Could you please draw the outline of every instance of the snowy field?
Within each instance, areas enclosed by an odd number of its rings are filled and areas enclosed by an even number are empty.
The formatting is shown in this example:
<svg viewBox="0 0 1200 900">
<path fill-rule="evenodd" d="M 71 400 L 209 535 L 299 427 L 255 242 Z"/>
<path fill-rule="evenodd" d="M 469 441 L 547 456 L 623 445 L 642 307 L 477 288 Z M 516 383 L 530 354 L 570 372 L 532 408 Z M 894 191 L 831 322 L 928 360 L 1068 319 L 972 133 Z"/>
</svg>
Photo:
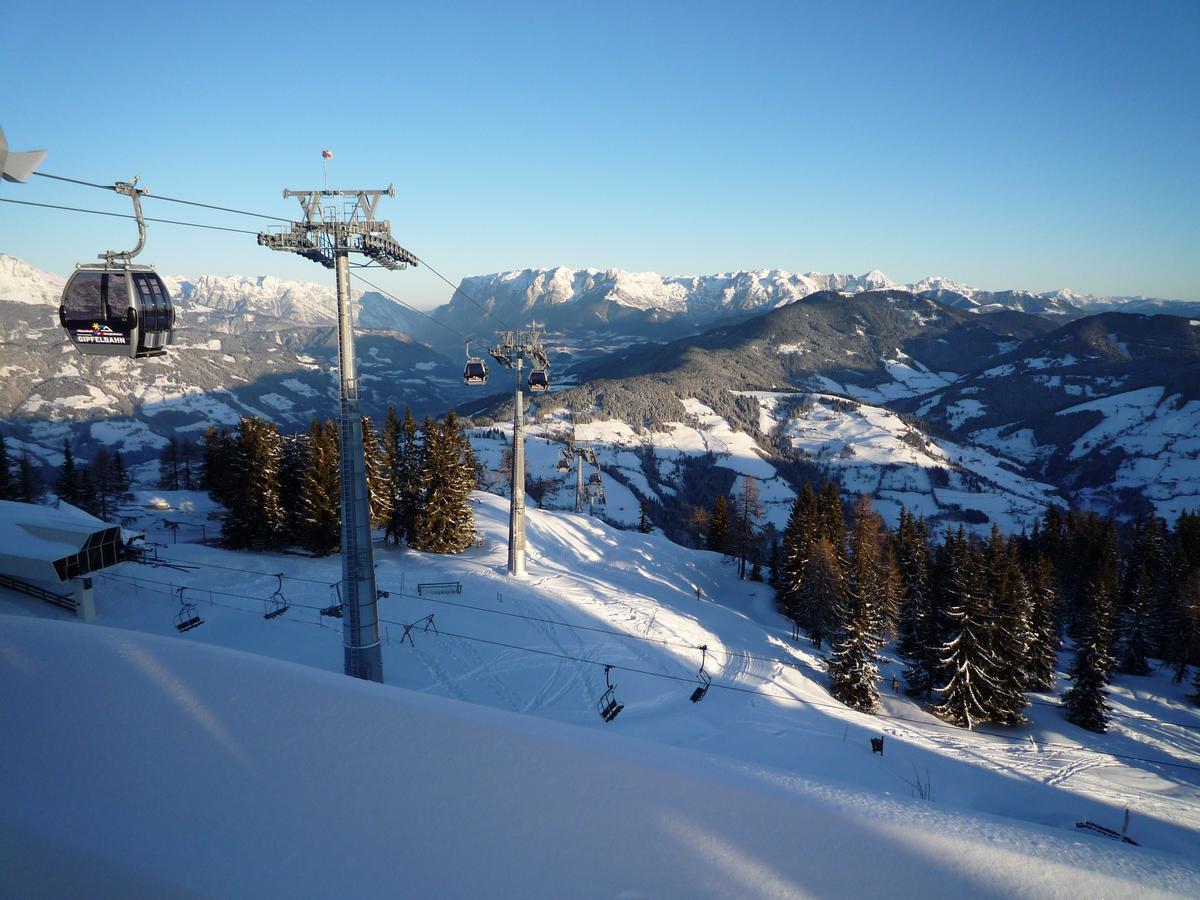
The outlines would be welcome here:
<svg viewBox="0 0 1200 900">
<path fill-rule="evenodd" d="M 902 507 L 926 517 L 935 529 L 965 522 L 967 530 L 986 537 L 994 523 L 1011 535 L 1032 528 L 1050 505 L 1064 503 L 1055 488 L 1018 472 L 1021 463 L 978 446 L 923 437 L 890 410 L 823 393 L 744 392 L 759 403 L 759 430 L 776 434 L 840 484 L 845 503 L 853 503 L 863 492 L 874 495 L 876 509 L 890 526 L 896 527 Z M 604 473 L 605 508 L 596 511 L 611 523 L 633 528 L 639 522 L 640 498 L 661 499 L 662 492 L 674 492 L 684 458 L 714 454 L 715 464 L 735 475 L 734 492 L 740 490 L 742 475 L 757 478 L 766 520 L 781 532 L 786 525 L 796 493 L 752 436 L 733 429 L 727 420 L 696 399 L 683 400 L 690 422 L 666 422 L 664 430 L 638 433 L 622 420 L 596 421 L 576 427 L 576 438 L 594 449 Z M 549 509 L 574 509 L 575 472 L 560 473 L 554 468 L 571 428 L 564 412 L 527 427 L 526 456 L 528 475 L 551 486 L 541 505 Z M 507 470 L 502 464 L 504 451 L 511 443 L 512 424 L 499 422 L 490 428 L 470 430 L 474 451 L 501 494 L 506 490 Z M 660 481 L 652 488 L 643 469 L 646 452 L 652 450 Z M 812 399 L 807 409 L 797 407 L 802 396 Z"/>
<path fill-rule="evenodd" d="M 586 896 L 993 895 L 1200 896 L 1200 716 L 1166 677 L 1120 678 L 1113 689 L 1114 722 L 1108 735 L 1094 736 L 1063 721 L 1054 695 L 1039 696 L 1027 727 L 975 734 L 944 725 L 886 686 L 897 665 L 884 665 L 884 718 L 855 714 L 829 698 L 821 659 L 807 641 L 794 642 L 766 587 L 739 581 L 720 557 L 569 514 L 529 510 L 530 577 L 504 576 L 507 501 L 479 492 L 473 499 L 484 546 L 453 558 L 376 545 L 387 686 L 360 685 L 341 676 L 341 623 L 318 612 L 336 600 L 339 560 L 228 552 L 190 542 L 212 528 L 207 497 L 178 492 L 161 496 L 174 508 L 140 515 L 167 566 L 122 565 L 97 578 L 97 625 L 121 630 L 32 621 L 70 617 L 32 599 L 0 591 L 0 734 L 23 737 L 0 742 L 1 819 L 0 867 L 31 880 L 54 858 L 62 895 L 75 893 L 70 858 L 137 893 L 215 893 L 326 895 L 342 892 L 341 876 L 355 870 L 366 891 L 423 895 Z M 1074 828 L 1083 819 L 1119 830 L 1127 807 L 1134 847 Z M 605 690 L 605 663 L 624 709 L 613 723 L 602 723 L 595 705 Z M 205 624 L 180 635 L 175 630 L 180 587 Z M 370 790 L 343 769 L 348 734 L 353 753 L 371 771 Z M 713 687 L 699 704 L 687 702 L 698 681 L 702 645 Z M 277 588 L 290 608 L 279 618 L 263 619 Z M 462 593 L 430 594 L 434 582 L 460 582 Z M 363 850 L 360 870 L 345 865 L 351 845 Z M 303 664 L 300 669 L 215 648 Z M 868 738 L 882 736 L 885 755 L 873 755 Z M 355 816 L 334 807 L 338 798 L 350 799 Z"/>
</svg>

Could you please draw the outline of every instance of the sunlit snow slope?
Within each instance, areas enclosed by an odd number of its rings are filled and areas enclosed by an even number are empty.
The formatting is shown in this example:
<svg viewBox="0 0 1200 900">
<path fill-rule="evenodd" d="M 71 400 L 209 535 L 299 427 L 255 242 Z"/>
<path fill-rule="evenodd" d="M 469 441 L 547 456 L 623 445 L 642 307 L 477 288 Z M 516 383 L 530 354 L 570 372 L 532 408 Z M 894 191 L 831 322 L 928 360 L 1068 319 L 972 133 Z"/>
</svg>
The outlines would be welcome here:
<svg viewBox="0 0 1200 900">
<path fill-rule="evenodd" d="M 37 792 L 61 791 L 50 776 L 29 779 L 28 766 L 89 767 L 99 799 L 76 800 L 86 822 L 112 797 L 97 757 L 122 768 L 117 785 L 135 784 L 149 754 L 136 719 L 117 729 L 107 719 L 133 715 L 121 690 L 193 721 L 189 750 L 176 754 L 170 716 L 163 720 L 165 746 L 145 778 L 149 789 L 208 803 L 211 756 L 234 781 L 216 794 L 224 808 L 164 831 L 163 841 L 211 841 L 217 817 L 239 843 L 251 825 L 266 836 L 261 855 L 266 865 L 295 868 L 321 894 L 319 840 L 338 848 L 344 820 L 323 811 L 344 793 L 394 837 L 387 852 L 395 857 L 412 829 L 400 819 L 467 819 L 455 861 L 419 842 L 418 873 L 444 866 L 449 891 L 474 892 L 472 841 L 487 861 L 508 856 L 501 894 L 645 892 L 652 895 L 832 893 L 962 891 L 977 893 L 1087 893 L 1084 871 L 1132 880 L 1091 887 L 1093 895 L 1163 890 L 1193 896 L 1200 887 L 1200 728 L 1182 688 L 1156 677 L 1122 679 L 1113 687 L 1114 722 L 1109 735 L 1093 736 L 1063 721 L 1054 695 L 1039 696 L 1030 727 L 1006 731 L 1007 740 L 946 727 L 886 685 L 898 665 L 884 663 L 886 719 L 851 712 L 829 698 L 823 661 L 806 641 L 793 641 L 765 586 L 740 581 L 718 555 L 688 550 L 657 536 L 618 531 L 585 516 L 529 510 L 530 578 L 504 576 L 507 502 L 486 493 L 473 496 L 483 546 L 453 558 L 376 545 L 387 684 L 496 710 L 429 705 L 413 696 L 307 672 L 293 685 L 268 686 L 280 669 L 261 662 L 252 678 L 231 661 L 182 653 L 185 644 L 215 644 L 340 672 L 342 624 L 318 613 L 336 599 L 339 560 L 230 552 L 188 543 L 212 526 L 202 494 L 163 494 L 175 508 L 144 519 L 154 540 L 173 541 L 162 520 L 181 523 L 178 543 L 160 551 L 182 569 L 125 564 L 97 579 L 97 624 L 169 636 L 169 642 L 100 662 L 68 642 L 51 652 L 14 635 L 11 617 L 0 628 L 0 734 L 31 736 L 0 748 L 0 784 L 21 783 L 23 811 Z M 346 745 L 377 774 L 378 796 L 347 787 L 336 760 L 359 712 L 335 710 L 334 695 L 362 703 L 369 729 Z M 501 731 L 550 735 L 554 751 L 532 751 L 462 724 L 445 737 L 412 710 L 414 705 L 454 718 L 501 723 Z M 763 829 L 747 826 L 716 770 L 749 776 L 761 791 Z M 708 773 L 670 797 L 643 788 L 664 775 L 627 773 L 625 764 L 656 765 Z M 1127 805 L 1137 848 L 1074 829 L 1084 819 L 1119 829 Z M 251 774 L 270 798 L 293 786 L 278 819 L 237 799 L 255 791 Z M 0 592 L 0 613 L 62 618 L 56 609 Z M 607 663 L 624 712 L 606 725 L 595 710 L 604 688 Z M 206 622 L 181 636 L 174 630 L 179 587 Z M 699 704 L 688 703 L 702 658 L 715 685 Z M 266 621 L 267 600 L 280 584 L 290 609 Z M 35 813 L 45 839 L 51 824 L 72 821 L 49 806 Z M 525 713 L 586 729 L 568 732 L 509 713 Z M 433 595 L 421 585 L 461 582 L 462 593 Z M 50 708 L 63 711 L 66 724 L 28 722 Z M 262 733 L 255 724 L 259 694 L 271 709 Z M 432 614 L 434 623 L 403 640 L 405 627 Z M 135 821 L 140 799 L 108 814 Z M 411 880 L 412 893 L 439 892 L 432 881 Z M 885 756 L 872 755 L 868 738 L 885 736 Z M 380 878 L 379 849 L 363 875 Z M 161 851 L 172 870 L 184 850 Z M 537 844 L 546 874 L 527 859 Z M 863 830 L 839 832 L 845 814 Z M 646 744 L 611 740 L 614 734 L 645 739 Z M 683 750 L 714 754 L 701 764 Z M 893 853 L 907 861 L 889 873 Z"/>
</svg>

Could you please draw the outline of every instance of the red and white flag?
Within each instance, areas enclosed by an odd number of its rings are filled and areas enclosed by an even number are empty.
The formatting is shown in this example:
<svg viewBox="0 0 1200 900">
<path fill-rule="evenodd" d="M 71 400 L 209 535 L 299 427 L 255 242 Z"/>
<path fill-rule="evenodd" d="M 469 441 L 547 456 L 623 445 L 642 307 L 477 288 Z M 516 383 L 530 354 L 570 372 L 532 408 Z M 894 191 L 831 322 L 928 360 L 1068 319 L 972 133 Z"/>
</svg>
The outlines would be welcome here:
<svg viewBox="0 0 1200 900">
<path fill-rule="evenodd" d="M 322 157 L 327 160 L 332 159 L 333 155 L 332 151 L 326 149 L 322 151 Z"/>
</svg>

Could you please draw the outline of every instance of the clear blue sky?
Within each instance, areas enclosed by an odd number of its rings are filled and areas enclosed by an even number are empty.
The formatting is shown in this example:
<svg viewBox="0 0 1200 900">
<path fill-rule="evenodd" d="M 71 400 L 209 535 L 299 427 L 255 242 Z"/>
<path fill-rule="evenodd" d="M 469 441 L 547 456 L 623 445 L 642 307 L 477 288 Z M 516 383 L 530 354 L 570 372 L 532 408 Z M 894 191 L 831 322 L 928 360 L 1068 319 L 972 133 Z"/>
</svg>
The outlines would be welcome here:
<svg viewBox="0 0 1200 900">
<path fill-rule="evenodd" d="M 331 186 L 398 188 L 381 208 L 399 240 L 451 277 L 556 264 L 695 274 L 743 268 L 861 272 L 876 266 L 898 281 L 939 273 L 982 287 L 1075 290 L 1200 299 L 1200 3 L 647 3 L 75 3 L 9 5 L 0 34 L 1 122 L 14 150 L 49 148 L 44 171 L 100 182 L 140 175 L 153 192 L 291 216 L 296 208 L 280 189 L 321 186 L 320 149 L 332 148 Z M 132 223 L 0 204 L 0 249 L 58 273 L 112 245 L 132 243 Z M 322 280 L 330 274 L 305 260 L 257 248 L 254 237 L 154 226 L 145 259 L 174 274 L 266 274 Z M 0 184 L 0 196 L 124 211 L 117 197 L 35 178 L 30 185 Z M 384 286 L 423 307 L 447 300 L 449 290 L 426 271 L 379 275 Z M 257 221 L 148 201 L 147 214 L 257 228 Z"/>
</svg>

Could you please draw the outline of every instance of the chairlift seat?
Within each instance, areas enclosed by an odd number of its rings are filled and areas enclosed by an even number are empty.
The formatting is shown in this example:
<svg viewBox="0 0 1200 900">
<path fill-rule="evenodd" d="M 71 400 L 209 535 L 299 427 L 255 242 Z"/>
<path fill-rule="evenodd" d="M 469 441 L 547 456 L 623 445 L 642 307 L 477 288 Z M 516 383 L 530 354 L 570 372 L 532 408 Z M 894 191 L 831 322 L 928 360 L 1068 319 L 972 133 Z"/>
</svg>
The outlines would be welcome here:
<svg viewBox="0 0 1200 900">
<path fill-rule="evenodd" d="M 194 615 L 189 618 L 179 621 L 176 626 L 178 631 L 182 633 L 203 624 L 203 620 L 197 616 Z"/>
<path fill-rule="evenodd" d="M 527 383 L 530 390 L 535 392 L 546 391 L 549 386 L 549 380 L 548 371 L 544 369 L 535 369 L 530 372 Z"/>
<path fill-rule="evenodd" d="M 708 685 L 701 685 L 694 690 L 690 697 L 690 701 L 694 703 L 700 702 L 705 696 L 708 689 Z"/>
</svg>

